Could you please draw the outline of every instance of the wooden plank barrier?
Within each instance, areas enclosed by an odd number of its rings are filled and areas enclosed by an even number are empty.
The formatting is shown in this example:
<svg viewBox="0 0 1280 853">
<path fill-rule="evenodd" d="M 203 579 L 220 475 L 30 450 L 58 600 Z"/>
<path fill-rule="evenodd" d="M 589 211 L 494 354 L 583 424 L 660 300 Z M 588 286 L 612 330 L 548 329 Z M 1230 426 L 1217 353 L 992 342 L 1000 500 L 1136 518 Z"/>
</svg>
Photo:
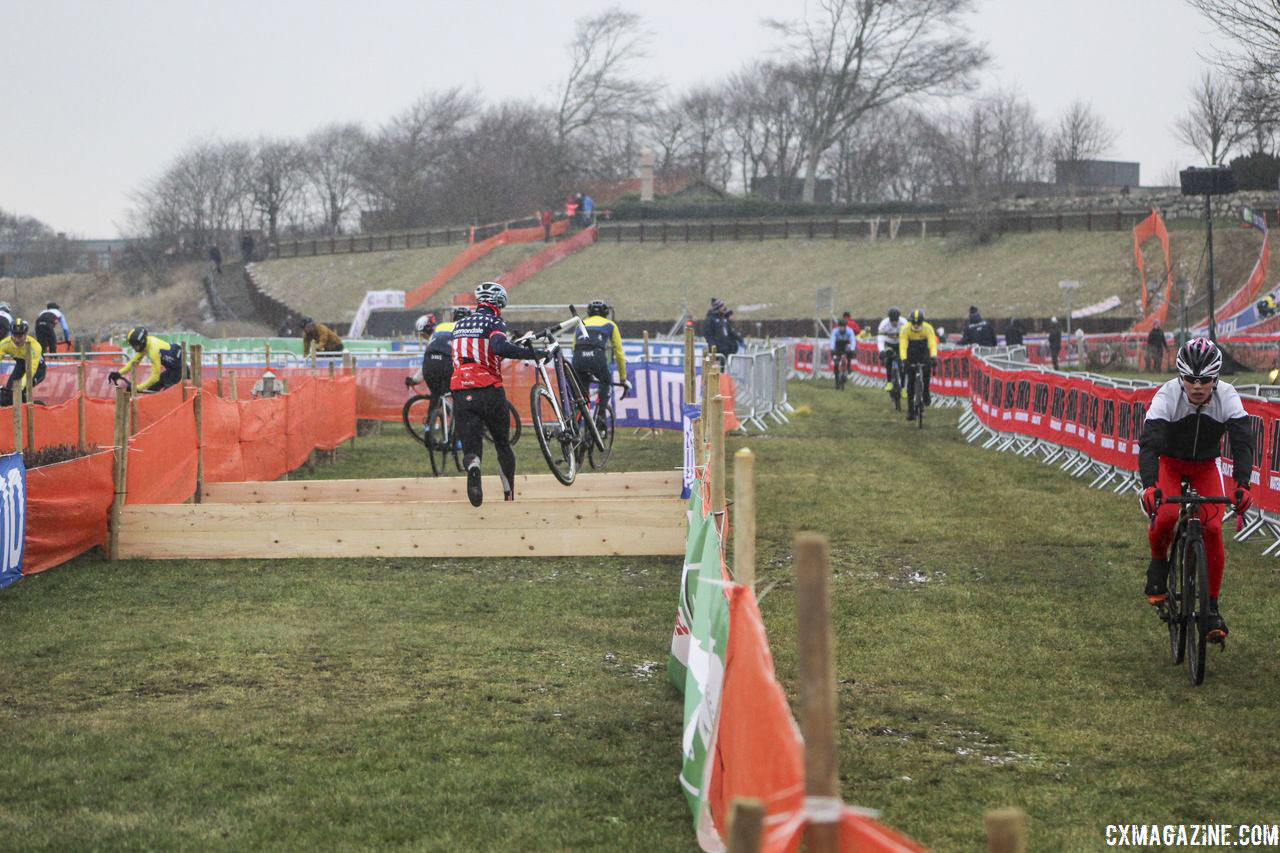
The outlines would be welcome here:
<svg viewBox="0 0 1280 853">
<path fill-rule="evenodd" d="M 563 496 L 556 499 L 527 498 L 508 503 L 498 499 L 475 509 L 466 500 L 426 501 L 348 502 L 341 506 L 320 502 L 235 504 L 223 503 L 123 506 L 119 528 L 119 556 L 123 558 L 277 558 L 382 556 L 387 557 L 483 557 L 639 555 L 679 555 L 684 553 L 687 503 L 675 497 L 611 497 Z"/>
<path fill-rule="evenodd" d="M 202 496 L 204 502 L 244 504 L 259 503 L 431 501 L 466 501 L 465 479 L 460 477 L 434 478 L 386 478 L 363 480 L 328 480 L 206 483 Z M 564 487 L 549 474 L 516 475 L 517 503 L 527 499 L 586 497 L 669 497 L 679 494 L 682 476 L 678 470 L 622 473 L 580 473 L 571 488 Z M 502 490 L 497 475 L 483 477 L 484 495 L 501 497 Z"/>
</svg>

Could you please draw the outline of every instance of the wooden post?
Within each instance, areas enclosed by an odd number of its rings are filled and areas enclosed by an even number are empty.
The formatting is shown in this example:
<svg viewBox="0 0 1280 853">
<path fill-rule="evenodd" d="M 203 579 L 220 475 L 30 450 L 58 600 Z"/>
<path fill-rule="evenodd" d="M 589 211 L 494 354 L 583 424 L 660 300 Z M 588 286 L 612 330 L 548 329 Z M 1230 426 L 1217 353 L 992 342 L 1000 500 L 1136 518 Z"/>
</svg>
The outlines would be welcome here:
<svg viewBox="0 0 1280 853">
<path fill-rule="evenodd" d="M 20 399 L 18 405 L 25 405 L 34 398 L 34 377 L 38 365 L 33 363 L 33 350 L 30 336 L 28 336 L 24 350 L 25 372 L 23 378 L 25 386 L 19 395 Z M 34 407 L 27 406 L 26 416 L 26 433 L 27 439 L 26 446 L 30 449 L 35 450 L 34 429 Z"/>
<path fill-rule="evenodd" d="M 216 371 L 217 391 L 217 396 L 225 398 L 223 378 L 223 354 L 218 352 L 217 357 Z"/>
<path fill-rule="evenodd" d="M 733 575 L 738 584 L 753 588 L 755 583 L 756 527 L 754 481 L 754 454 L 750 449 L 743 447 L 736 452 L 734 470 L 735 478 L 732 534 L 734 541 Z"/>
<path fill-rule="evenodd" d="M 86 356 L 82 350 L 77 372 L 78 402 L 77 406 L 78 424 L 77 440 L 79 447 L 83 448 L 87 446 L 86 418 Z"/>
<path fill-rule="evenodd" d="M 1026 853 L 1026 814 L 1019 808 L 1006 808 L 987 812 L 984 818 L 989 853 Z"/>
<path fill-rule="evenodd" d="M 805 744 L 806 800 L 815 799 L 821 811 L 829 811 L 829 818 L 824 820 L 811 815 L 806 832 L 807 849 L 816 853 L 832 853 L 838 848 L 839 802 L 838 763 L 835 749 L 836 699 L 828 593 L 828 545 L 825 537 L 814 533 L 799 533 L 795 540 L 795 590 L 798 656 L 800 682 L 800 725 Z"/>
<path fill-rule="evenodd" d="M 286 398 L 285 406 L 286 408 L 286 425 L 288 421 L 287 412 L 287 399 L 289 392 L 289 380 L 286 378 L 281 380 L 281 395 Z M 281 479 L 288 481 L 290 478 L 290 471 L 287 467 Z"/>
<path fill-rule="evenodd" d="M 329 360 L 328 364 L 329 378 L 332 379 L 335 377 L 335 364 L 333 360 Z"/>
<path fill-rule="evenodd" d="M 755 853 L 760 849 L 763 821 L 765 812 L 762 801 L 753 798 L 735 797 L 732 803 L 728 827 L 728 853 Z"/>
<path fill-rule="evenodd" d="M 270 371 L 271 363 L 271 350 L 269 342 L 264 342 L 264 355 L 265 369 Z"/>
<path fill-rule="evenodd" d="M 317 357 L 315 352 L 313 351 L 311 355 L 311 369 L 313 377 L 317 371 Z"/>
<path fill-rule="evenodd" d="M 131 436 L 136 433 L 137 415 L 136 390 L 136 385 L 131 382 L 128 392 L 128 398 L 129 404 L 127 408 L 128 413 L 127 428 L 127 435 Z M 136 372 L 133 374 L 136 379 L 137 374 Z"/>
<path fill-rule="evenodd" d="M 235 370 L 228 370 L 228 378 L 230 382 L 230 401 L 238 401 L 238 384 Z"/>
<path fill-rule="evenodd" d="M 203 429 L 202 344 L 193 344 L 190 348 L 190 362 L 191 380 L 194 387 L 195 398 L 193 404 L 195 428 L 197 464 L 195 502 L 202 502 L 204 482 Z"/>
<path fill-rule="evenodd" d="M 725 530 L 727 520 L 724 516 L 726 511 L 726 474 L 724 413 L 725 399 L 718 391 L 718 372 L 713 368 L 712 375 L 715 387 L 710 396 L 711 404 L 711 416 L 707 422 L 710 432 L 711 511 L 722 518 L 721 531 Z"/>
<path fill-rule="evenodd" d="M 112 504 L 109 537 L 109 557 L 112 561 L 119 558 L 119 538 L 120 516 L 126 500 L 128 432 L 130 402 L 127 393 L 123 388 L 118 388 L 116 394 L 114 441 L 114 466 L 113 470 L 114 498 Z"/>
<path fill-rule="evenodd" d="M 685 396 L 684 402 L 691 405 L 696 401 L 695 392 L 695 353 L 694 332 L 692 323 L 687 321 L 685 329 L 684 354 Z"/>
<path fill-rule="evenodd" d="M 351 376 L 355 377 L 357 367 L 356 363 L 357 359 L 353 354 L 344 353 L 343 357 L 344 365 L 344 373 L 349 372 Z M 350 440 L 349 446 L 354 449 L 359 428 L 359 420 L 357 416 L 357 427 Z"/>
<path fill-rule="evenodd" d="M 22 453 L 24 446 L 23 419 L 23 406 L 20 395 L 12 400 L 13 430 L 13 444 L 15 453 Z"/>
</svg>

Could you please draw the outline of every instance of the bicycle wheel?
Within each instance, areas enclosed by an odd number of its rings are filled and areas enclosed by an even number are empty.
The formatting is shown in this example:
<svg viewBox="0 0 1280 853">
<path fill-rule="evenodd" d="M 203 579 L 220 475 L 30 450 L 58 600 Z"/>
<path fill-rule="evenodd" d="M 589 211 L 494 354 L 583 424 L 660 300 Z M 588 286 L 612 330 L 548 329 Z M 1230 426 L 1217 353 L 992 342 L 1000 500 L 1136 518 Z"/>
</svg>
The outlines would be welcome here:
<svg viewBox="0 0 1280 853">
<path fill-rule="evenodd" d="M 923 429 L 924 423 L 924 399 L 923 386 L 924 382 L 922 370 L 916 375 L 914 401 L 917 425 L 919 429 Z"/>
<path fill-rule="evenodd" d="M 597 429 L 604 445 L 604 449 L 599 449 L 593 446 L 588 449 L 588 456 L 590 465 L 594 470 L 604 469 L 611 455 L 614 438 L 616 417 L 613 403 L 610 399 L 602 410 L 597 406 L 596 415 Z"/>
<path fill-rule="evenodd" d="M 406 401 L 402 410 L 402 420 L 406 429 L 413 438 L 421 443 L 426 444 L 427 423 L 430 413 L 431 396 L 423 394 L 415 394 Z"/>
<path fill-rule="evenodd" d="M 433 405 L 428 419 L 424 443 L 427 450 L 433 475 L 440 476 L 444 474 L 446 470 L 448 456 L 451 451 L 451 440 L 448 417 L 443 405 Z"/>
<path fill-rule="evenodd" d="M 834 370 L 834 383 L 836 390 L 843 390 L 845 379 L 843 366 L 841 358 L 837 357 L 835 361 Z"/>
<path fill-rule="evenodd" d="M 522 429 L 521 419 L 518 411 L 509 399 L 507 403 L 509 418 L 508 440 L 510 445 L 514 446 L 518 441 L 520 437 Z M 493 438 L 490 430 L 486 428 L 484 432 L 484 440 L 491 444 L 493 443 Z"/>
<path fill-rule="evenodd" d="M 551 472 L 559 482 L 567 486 L 573 484 L 577 471 L 577 462 L 574 437 L 566 433 L 566 424 L 557 416 L 553 397 L 549 390 L 540 382 L 532 388 L 530 396 L 532 423 L 539 446 Z"/>
<path fill-rule="evenodd" d="M 1188 621 L 1187 634 L 1187 652 L 1188 672 L 1192 685 L 1199 685 L 1204 681 L 1207 644 L 1205 623 L 1209 609 L 1209 597 L 1207 571 L 1203 540 L 1197 535 L 1189 538 L 1185 552 L 1184 572 L 1185 612 L 1195 608 Z"/>
<path fill-rule="evenodd" d="M 1171 662 L 1175 665 L 1181 664 L 1185 659 L 1187 634 L 1187 624 L 1182 607 L 1184 592 L 1182 587 L 1183 539 L 1179 534 L 1175 539 L 1172 550 L 1172 558 L 1169 562 L 1168 591 L 1164 615 L 1168 622 Z"/>
<path fill-rule="evenodd" d="M 572 407 L 576 416 L 580 421 L 581 431 L 576 441 L 581 445 L 578 449 L 580 461 L 588 447 L 593 446 L 599 450 L 604 451 L 604 444 L 594 419 L 591 415 L 591 411 L 589 403 L 584 392 L 578 383 L 576 376 L 572 371 L 567 371 L 566 376 L 572 401 Z"/>
</svg>

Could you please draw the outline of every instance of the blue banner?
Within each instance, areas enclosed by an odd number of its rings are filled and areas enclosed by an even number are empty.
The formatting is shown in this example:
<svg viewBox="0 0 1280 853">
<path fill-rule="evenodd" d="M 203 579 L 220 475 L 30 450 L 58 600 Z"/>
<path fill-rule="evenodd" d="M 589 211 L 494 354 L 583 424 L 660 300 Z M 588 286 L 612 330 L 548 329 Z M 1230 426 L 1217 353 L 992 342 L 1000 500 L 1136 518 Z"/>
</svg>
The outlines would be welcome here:
<svg viewBox="0 0 1280 853">
<path fill-rule="evenodd" d="M 25 529 L 27 498 L 26 474 L 22 453 L 0 456 L 0 512 L 3 516 L 3 524 L 0 528 L 0 589 L 20 579 L 25 543 Z"/>
</svg>

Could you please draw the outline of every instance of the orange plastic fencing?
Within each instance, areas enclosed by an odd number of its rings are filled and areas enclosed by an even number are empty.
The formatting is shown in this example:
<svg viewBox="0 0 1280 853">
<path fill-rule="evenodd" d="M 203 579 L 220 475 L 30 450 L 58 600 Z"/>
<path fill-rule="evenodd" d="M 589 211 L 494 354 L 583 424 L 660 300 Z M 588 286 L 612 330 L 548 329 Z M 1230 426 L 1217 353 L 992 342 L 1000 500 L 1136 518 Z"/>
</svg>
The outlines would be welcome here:
<svg viewBox="0 0 1280 853">
<path fill-rule="evenodd" d="M 246 480 L 240 444 L 240 409 L 238 404 L 218 397 L 209 387 L 213 380 L 205 382 L 206 391 L 203 401 L 203 443 L 204 473 L 206 482 L 236 482 Z"/>
<path fill-rule="evenodd" d="M 181 503 L 193 496 L 196 487 L 197 465 L 196 434 L 193 397 L 184 403 L 179 398 L 179 404 L 149 426 L 129 439 L 126 501 L 130 504 Z"/>
<path fill-rule="evenodd" d="M 65 462 L 31 469 L 27 473 L 27 515 L 23 574 L 34 574 L 61 564 L 95 546 L 105 546 L 107 539 L 107 520 L 114 493 L 112 480 L 113 452 L 105 451 Z"/>
</svg>

